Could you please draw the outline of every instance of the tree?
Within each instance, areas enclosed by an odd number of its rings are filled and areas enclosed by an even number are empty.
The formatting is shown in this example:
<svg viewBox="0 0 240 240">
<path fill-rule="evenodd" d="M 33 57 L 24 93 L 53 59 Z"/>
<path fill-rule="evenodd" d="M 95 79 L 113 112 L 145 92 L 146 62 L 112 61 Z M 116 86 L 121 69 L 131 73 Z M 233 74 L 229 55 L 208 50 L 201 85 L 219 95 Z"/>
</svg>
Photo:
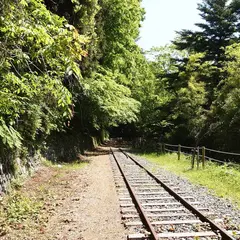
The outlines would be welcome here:
<svg viewBox="0 0 240 240">
<path fill-rule="evenodd" d="M 149 75 L 148 81 L 142 84 L 142 93 L 140 90 L 141 101 L 142 105 L 140 118 L 137 124 L 141 130 L 141 135 L 150 139 L 156 138 L 162 141 L 169 141 L 179 143 L 189 143 L 198 142 L 202 134 L 201 130 L 205 122 L 204 106 L 206 103 L 206 97 L 205 84 L 201 80 L 203 76 L 209 73 L 210 69 L 209 62 L 202 66 L 201 62 L 204 55 L 199 53 L 200 54 L 190 55 L 186 65 L 182 60 L 189 54 L 185 51 L 179 51 L 173 46 L 166 46 L 164 47 L 154 48 L 149 52 L 146 53 L 150 56 L 149 65 L 153 76 Z"/>
<path fill-rule="evenodd" d="M 209 127 L 209 133 L 208 137 L 212 140 L 212 145 L 220 149 L 224 149 L 228 151 L 239 151 L 239 142 L 238 140 L 240 136 L 239 126 L 240 120 L 240 56 L 240 44 L 234 44 L 226 48 L 226 55 L 230 60 L 225 63 L 224 69 L 228 73 L 228 77 L 224 81 L 224 86 L 219 90 L 217 94 L 217 98 L 214 103 L 212 107 L 211 114 L 212 121 Z"/>
<path fill-rule="evenodd" d="M 64 129 L 65 123 L 71 116 L 72 93 L 64 85 L 64 75 L 73 73 L 79 80 L 80 74 L 77 64 L 82 58 L 85 53 L 82 47 L 86 41 L 84 37 L 79 35 L 74 27 L 70 25 L 63 19 L 49 12 L 41 2 L 37 0 L 9 2 L 8 9 L 4 8 L 0 23 L 0 43 L 1 53 L 0 80 L 1 84 L 0 99 L 0 108 L 1 106 L 0 121 L 3 129 L 12 129 L 8 134 L 12 133 L 16 138 L 13 129 L 20 134 L 21 138 L 25 145 L 31 143 L 35 139 L 44 138 L 54 130 Z M 11 144 L 11 139 L 2 132 L 3 141 L 5 145 L 13 148 L 15 144 Z"/>
<path fill-rule="evenodd" d="M 214 99 L 214 89 L 222 86 L 218 86 L 219 82 L 226 77 L 226 72 L 222 71 L 223 63 L 226 59 L 225 51 L 226 47 L 230 45 L 235 42 L 238 42 L 238 18 L 239 4 L 236 4 L 237 1 L 233 1 L 229 4 L 229 0 L 203 0 L 203 3 L 198 4 L 198 9 L 203 20 L 203 23 L 196 23 L 195 25 L 199 27 L 199 31 L 183 30 L 178 33 L 178 38 L 173 42 L 177 47 L 177 48 L 182 50 L 185 49 L 193 53 L 204 53 L 204 57 L 201 61 L 208 61 L 212 62 L 212 65 L 216 67 L 210 78 L 206 78 L 205 81 L 207 84 L 207 90 L 209 94 L 208 96 L 209 100 L 209 105 Z"/>
<path fill-rule="evenodd" d="M 16 147 L 20 149 L 27 147 L 41 148 L 45 141 L 53 143 L 56 139 L 66 144 L 70 138 L 72 147 L 77 154 L 79 142 L 84 148 L 92 146 L 85 144 L 90 139 L 100 136 L 104 129 L 109 127 L 136 121 L 139 116 L 140 104 L 139 100 L 134 98 L 146 76 L 144 70 L 147 64 L 141 51 L 134 40 L 138 37 L 140 22 L 143 17 L 143 11 L 138 0 L 111 1 L 107 0 L 64 0 L 60 1 L 38 0 L 1 0 L 0 9 L 1 13 L 0 24 L 0 80 L 1 84 L 0 95 L 0 105 L 1 109 L 0 118 L 0 147 L 10 147 L 14 153 Z M 61 154 L 65 146 L 61 145 Z M 64 132 L 58 137 L 59 131 Z"/>
<path fill-rule="evenodd" d="M 217 66 L 221 66 L 221 62 L 225 60 L 225 48 L 232 43 L 237 41 L 237 12 L 236 5 L 228 4 L 228 0 L 204 0 L 202 4 L 198 4 L 198 10 L 200 11 L 200 15 L 204 21 L 203 23 L 196 23 L 195 25 L 201 29 L 198 31 L 183 30 L 180 32 L 178 32 L 180 38 L 173 42 L 180 49 L 187 49 L 192 50 L 195 52 L 206 52 L 204 60 L 213 61 Z"/>
</svg>

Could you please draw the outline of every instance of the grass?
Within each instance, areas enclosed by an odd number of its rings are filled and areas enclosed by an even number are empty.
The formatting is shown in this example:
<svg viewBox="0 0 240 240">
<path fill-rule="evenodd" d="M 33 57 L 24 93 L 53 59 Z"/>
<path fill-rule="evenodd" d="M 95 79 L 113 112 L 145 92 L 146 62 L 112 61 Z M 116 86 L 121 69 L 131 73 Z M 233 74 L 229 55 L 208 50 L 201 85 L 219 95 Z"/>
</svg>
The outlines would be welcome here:
<svg viewBox="0 0 240 240">
<path fill-rule="evenodd" d="M 18 223 L 30 216 L 32 217 L 36 216 L 43 205 L 43 203 L 39 201 L 35 198 L 31 198 L 27 196 L 25 196 L 19 192 L 15 191 L 13 191 L 7 198 L 7 203 L 6 212 L 8 221 L 12 223 Z"/>
<path fill-rule="evenodd" d="M 38 217 L 39 212 L 43 206 L 43 202 L 38 200 L 37 198 L 30 197 L 21 193 L 21 192 L 14 190 L 3 199 L 1 199 L 0 206 L 0 237 L 6 234 L 10 231 L 11 231 L 11 228 L 17 229 L 21 229 L 25 226 L 23 223 L 25 220 L 30 219 L 30 221 L 33 221 L 39 218 Z"/>
<path fill-rule="evenodd" d="M 74 161 L 69 163 L 54 163 L 48 160 L 44 160 L 43 162 L 43 166 L 44 165 L 48 167 L 51 167 L 64 170 L 76 170 L 84 167 L 89 163 L 85 161 L 85 162 Z"/>
<path fill-rule="evenodd" d="M 0 237 L 8 233 L 13 229 L 17 229 L 17 230 L 26 228 L 31 225 L 38 224 L 35 226 L 43 224 L 46 221 L 43 212 L 46 202 L 54 203 L 54 196 L 49 188 L 54 186 L 61 181 L 61 177 L 67 176 L 68 173 L 85 167 L 89 163 L 85 162 L 81 162 L 77 161 L 69 163 L 59 163 L 55 164 L 47 160 L 45 160 L 41 163 L 49 169 L 50 173 L 50 179 L 46 182 L 39 182 L 39 186 L 35 190 L 34 186 L 30 189 L 27 188 L 28 191 L 22 190 L 24 183 L 25 179 L 17 178 L 11 181 L 11 185 L 7 194 L 2 197 L 0 195 Z"/>
<path fill-rule="evenodd" d="M 229 199 L 240 207 L 240 171 L 233 167 L 229 167 L 225 165 L 220 165 L 210 162 L 206 163 L 205 169 L 200 168 L 199 170 L 195 169 L 191 169 L 191 160 L 185 156 L 181 154 L 181 160 L 177 160 L 177 154 L 172 154 L 158 155 L 155 153 L 150 153 L 148 154 L 139 154 L 143 157 L 165 169 L 178 175 L 186 178 L 193 183 L 201 185 L 206 187 L 214 191 L 217 196 L 222 197 Z"/>
</svg>

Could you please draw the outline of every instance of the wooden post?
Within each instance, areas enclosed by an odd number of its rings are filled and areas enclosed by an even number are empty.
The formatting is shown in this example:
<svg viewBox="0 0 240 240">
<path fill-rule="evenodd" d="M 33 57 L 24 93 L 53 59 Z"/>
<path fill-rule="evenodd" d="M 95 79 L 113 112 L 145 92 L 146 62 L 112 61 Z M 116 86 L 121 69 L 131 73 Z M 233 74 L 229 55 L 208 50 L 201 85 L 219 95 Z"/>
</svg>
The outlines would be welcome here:
<svg viewBox="0 0 240 240">
<path fill-rule="evenodd" d="M 197 169 L 199 169 L 199 161 L 200 163 L 199 154 L 199 145 L 197 148 Z"/>
<path fill-rule="evenodd" d="M 161 143 L 157 144 L 157 155 L 160 155 L 161 153 Z"/>
<path fill-rule="evenodd" d="M 205 148 L 203 145 L 202 150 L 202 167 L 204 170 L 205 166 Z"/>
<path fill-rule="evenodd" d="M 194 169 L 195 160 L 196 150 L 197 149 L 193 148 L 192 159 L 192 169 Z"/>
<path fill-rule="evenodd" d="M 178 160 L 180 160 L 181 149 L 181 145 L 179 143 L 178 145 Z"/>
<path fill-rule="evenodd" d="M 163 154 L 165 154 L 165 144 L 163 142 Z"/>
</svg>

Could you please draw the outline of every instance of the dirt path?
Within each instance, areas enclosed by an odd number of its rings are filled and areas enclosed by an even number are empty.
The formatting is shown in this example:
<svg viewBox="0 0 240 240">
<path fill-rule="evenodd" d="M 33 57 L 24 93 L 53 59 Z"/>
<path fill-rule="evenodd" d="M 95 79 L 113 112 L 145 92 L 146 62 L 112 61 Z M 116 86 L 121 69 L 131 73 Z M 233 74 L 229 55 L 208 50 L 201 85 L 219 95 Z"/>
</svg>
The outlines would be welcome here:
<svg viewBox="0 0 240 240">
<path fill-rule="evenodd" d="M 126 239 L 126 233 L 122 224 L 121 220 L 119 204 L 113 180 L 113 176 L 110 163 L 109 157 L 105 152 L 101 152 L 102 155 L 94 156 L 90 156 L 91 160 L 89 164 L 82 168 L 73 167 L 73 169 L 47 167 L 43 167 L 36 173 L 34 177 L 27 181 L 21 190 L 21 194 L 25 194 L 38 199 L 43 199 L 44 205 L 41 210 L 39 216 L 33 222 L 32 217 L 21 222 L 10 229 L 8 234 L 0 238 L 6 240 L 24 239 L 28 240 L 32 239 L 49 240 L 53 239 L 70 240 L 96 240 L 103 239 L 108 240 L 112 239 L 117 240 Z"/>
</svg>

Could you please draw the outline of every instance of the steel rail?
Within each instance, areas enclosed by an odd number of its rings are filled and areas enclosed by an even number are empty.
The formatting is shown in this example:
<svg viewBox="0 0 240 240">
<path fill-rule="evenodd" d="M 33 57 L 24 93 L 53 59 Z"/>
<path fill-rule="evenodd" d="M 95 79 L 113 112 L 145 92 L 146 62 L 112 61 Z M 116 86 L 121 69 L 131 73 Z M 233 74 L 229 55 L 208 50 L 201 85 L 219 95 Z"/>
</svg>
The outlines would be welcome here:
<svg viewBox="0 0 240 240">
<path fill-rule="evenodd" d="M 137 198 L 133 189 L 127 179 L 116 157 L 111 147 L 110 150 L 117 165 L 121 173 L 125 183 L 129 191 L 133 201 L 136 207 L 140 214 L 141 219 L 145 225 L 148 231 L 150 231 L 151 234 L 150 237 L 151 240 L 157 240 L 159 239 L 157 233 L 156 233 L 154 228 L 150 222 L 148 218 L 144 212 L 144 210 L 141 205 Z"/>
<path fill-rule="evenodd" d="M 195 208 L 183 198 L 164 183 L 148 170 L 142 165 L 138 162 L 132 157 L 121 149 L 120 150 L 125 156 L 129 158 L 136 164 L 147 172 L 149 176 L 150 176 L 154 179 L 171 195 L 180 202 L 189 210 L 198 217 L 201 221 L 209 223 L 213 231 L 217 232 L 216 233 L 221 235 L 222 239 L 223 240 L 236 240 L 235 238 L 228 234 L 228 232 L 226 231 L 209 219 L 203 214 L 198 210 Z"/>
</svg>

